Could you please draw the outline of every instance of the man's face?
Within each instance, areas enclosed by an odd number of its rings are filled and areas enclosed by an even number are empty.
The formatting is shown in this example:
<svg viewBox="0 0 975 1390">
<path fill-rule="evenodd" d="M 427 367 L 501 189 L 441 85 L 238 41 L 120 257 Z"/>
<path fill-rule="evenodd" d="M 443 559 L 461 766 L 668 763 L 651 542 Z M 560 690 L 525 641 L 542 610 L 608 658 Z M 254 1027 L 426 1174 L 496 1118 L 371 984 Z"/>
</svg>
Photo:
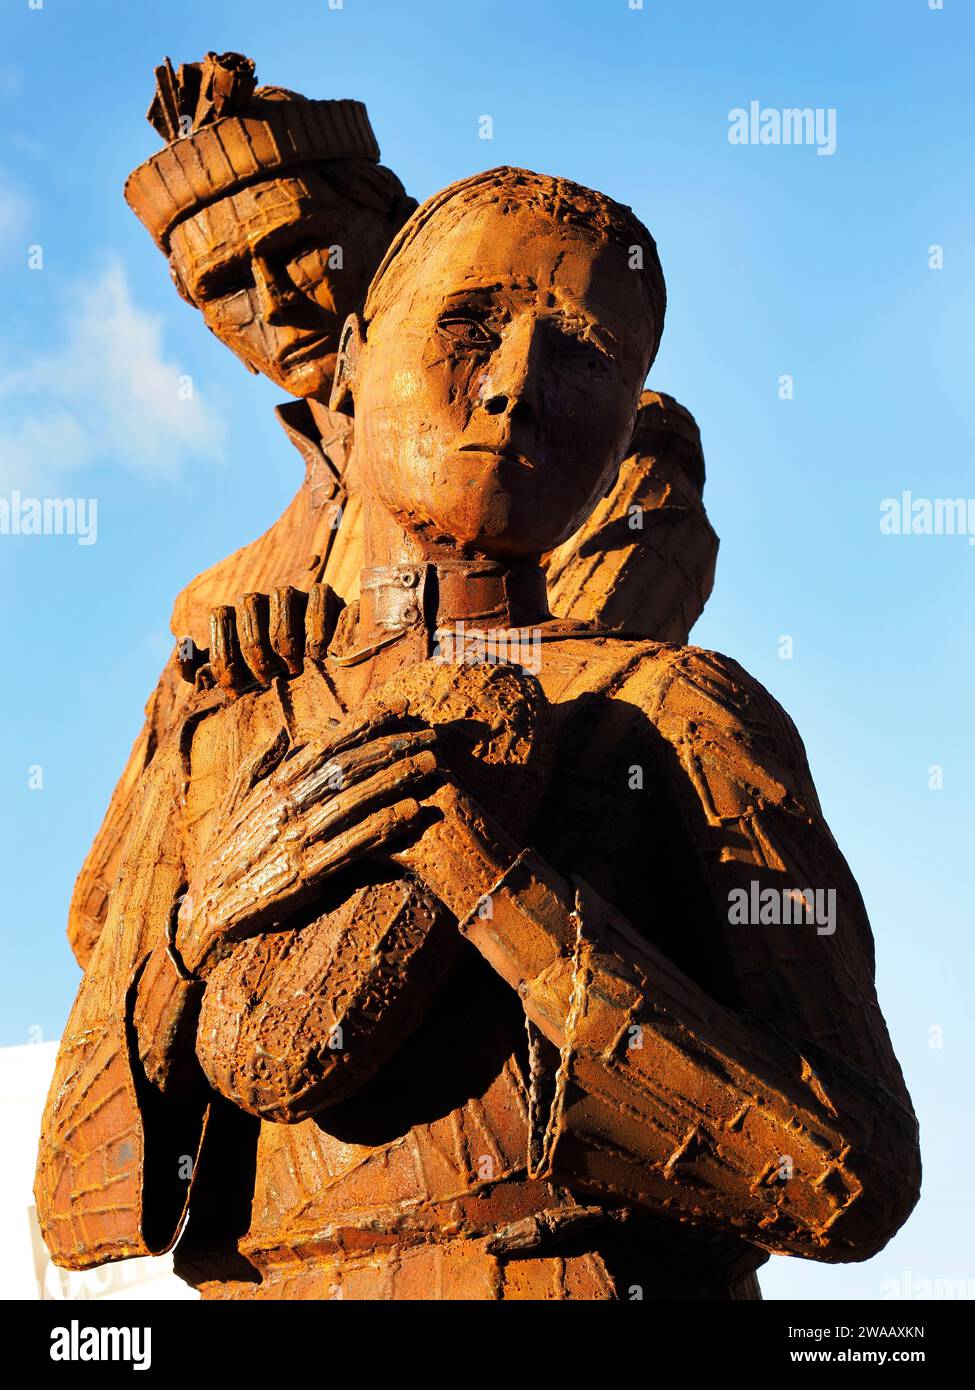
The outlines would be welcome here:
<svg viewBox="0 0 975 1390">
<path fill-rule="evenodd" d="M 312 170 L 258 184 L 224 198 L 178 225 L 171 237 L 170 253 L 174 268 L 213 333 L 247 364 L 294 396 L 327 399 L 334 370 L 339 331 L 348 313 L 357 306 L 390 240 L 389 222 L 379 213 L 349 201 Z"/>
<path fill-rule="evenodd" d="M 533 210 L 503 213 L 490 207 L 470 209 L 449 231 L 434 226 L 407 252 L 403 270 L 371 322 L 353 376 L 358 454 L 367 491 L 431 554 L 443 550 L 508 559 L 535 556 L 555 547 L 577 529 L 611 479 L 628 442 L 648 358 L 650 328 L 643 311 L 644 294 L 621 246 L 598 242 Z"/>
</svg>

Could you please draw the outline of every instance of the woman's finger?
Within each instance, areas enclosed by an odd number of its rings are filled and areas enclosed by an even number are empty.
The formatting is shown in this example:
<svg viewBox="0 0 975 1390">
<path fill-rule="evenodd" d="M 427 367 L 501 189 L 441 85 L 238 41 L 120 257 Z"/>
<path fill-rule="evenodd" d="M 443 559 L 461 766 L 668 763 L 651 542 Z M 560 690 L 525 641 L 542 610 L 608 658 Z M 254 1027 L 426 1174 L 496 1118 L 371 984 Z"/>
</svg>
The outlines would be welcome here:
<svg viewBox="0 0 975 1390">
<path fill-rule="evenodd" d="M 360 782 L 339 792 L 329 801 L 313 805 L 300 819 L 302 842 L 307 845 L 326 836 L 333 837 L 353 822 L 358 823 L 368 814 L 395 800 L 402 800 L 409 789 L 417 788 L 438 770 L 437 758 L 431 750 L 423 750 L 417 754 L 399 759 L 380 769 Z"/>
<path fill-rule="evenodd" d="M 326 840 L 310 846 L 303 860 L 303 872 L 309 882 L 319 883 L 326 877 L 343 869 L 369 854 L 380 852 L 402 837 L 420 828 L 426 820 L 427 812 L 420 802 L 410 797 L 384 807 Z"/>
</svg>

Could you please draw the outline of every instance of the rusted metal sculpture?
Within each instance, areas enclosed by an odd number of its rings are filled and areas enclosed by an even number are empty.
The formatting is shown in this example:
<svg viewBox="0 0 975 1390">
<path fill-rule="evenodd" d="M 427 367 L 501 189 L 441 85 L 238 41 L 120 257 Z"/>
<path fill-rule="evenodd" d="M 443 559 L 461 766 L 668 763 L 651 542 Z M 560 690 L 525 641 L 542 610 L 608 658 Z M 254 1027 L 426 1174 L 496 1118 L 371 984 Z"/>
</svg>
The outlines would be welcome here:
<svg viewBox="0 0 975 1390">
<path fill-rule="evenodd" d="M 149 119 L 168 145 L 131 175 L 125 195 L 169 260 L 173 281 L 215 334 L 252 372 L 264 375 L 297 398 L 277 408 L 279 420 L 304 463 L 305 477 L 290 506 L 265 534 L 196 578 L 177 598 L 172 615 L 173 634 L 206 650 L 214 611 L 248 593 L 325 583 L 346 602 L 357 597 L 362 559 L 362 514 L 351 457 L 352 420 L 328 410 L 339 332 L 348 309 L 357 307 L 394 233 L 416 205 L 392 172 L 378 164 L 379 150 L 361 102 L 310 100 L 278 87 L 254 87 L 254 64 L 239 54 L 210 55 L 201 63 L 159 67 Z M 696 422 L 673 398 L 646 390 L 619 482 L 572 538 L 547 558 L 551 610 L 563 616 L 606 621 L 659 640 L 685 642 L 711 591 L 718 543 L 703 508 L 704 460 Z M 156 749 L 183 715 L 186 692 L 175 661 L 168 662 L 146 707 L 146 719 L 76 884 L 69 912 L 68 935 L 80 965 L 86 966 L 104 921 L 109 895 L 135 809 L 137 784 Z"/>
<path fill-rule="evenodd" d="M 57 1262 L 77 1268 L 173 1247 L 178 1271 L 211 1298 L 757 1298 L 755 1271 L 773 1250 L 828 1261 L 864 1259 L 882 1247 L 914 1207 L 919 1183 L 917 1125 L 874 993 L 872 937 L 857 886 L 824 821 L 796 729 L 769 694 L 729 658 L 550 608 L 546 581 L 607 586 L 591 603 L 612 612 L 614 561 L 563 548 L 598 511 L 595 536 L 619 521 L 599 500 L 634 496 L 630 446 L 664 319 L 664 283 L 652 237 L 626 207 L 564 180 L 503 167 L 453 185 L 415 211 L 392 242 L 338 345 L 328 419 L 353 414 L 363 559 L 358 599 L 321 582 L 280 584 L 216 606 L 206 641 L 182 643 L 173 666 L 183 684 L 175 714 L 139 781 L 118 874 L 64 1038 L 44 1121 L 35 1195 L 45 1237 Z M 836 895 L 827 931 L 810 918 L 806 892 Z M 741 913 L 740 902 L 790 904 L 791 916 Z"/>
</svg>

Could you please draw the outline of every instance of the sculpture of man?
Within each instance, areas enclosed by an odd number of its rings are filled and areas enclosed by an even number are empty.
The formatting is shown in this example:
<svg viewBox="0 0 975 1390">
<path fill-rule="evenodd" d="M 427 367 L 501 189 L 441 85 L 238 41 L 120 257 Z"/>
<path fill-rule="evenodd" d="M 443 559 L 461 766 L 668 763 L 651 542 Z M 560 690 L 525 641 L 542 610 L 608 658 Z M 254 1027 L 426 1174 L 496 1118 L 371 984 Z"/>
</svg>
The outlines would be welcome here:
<svg viewBox="0 0 975 1390">
<path fill-rule="evenodd" d="M 199 309 L 208 327 L 254 373 L 262 373 L 295 398 L 278 409 L 279 419 L 303 458 L 306 477 L 291 504 L 266 534 L 200 576 L 177 597 L 173 614 L 174 632 L 207 648 L 211 611 L 249 591 L 311 585 L 345 571 L 332 553 L 338 536 L 356 533 L 356 514 L 344 518 L 344 474 L 351 421 L 327 412 L 339 332 L 347 313 L 357 306 L 393 235 L 415 206 L 394 174 L 383 166 L 364 105 L 353 100 L 312 101 L 279 87 L 255 87 L 253 62 L 239 54 L 209 54 L 202 62 L 159 67 L 148 119 L 167 143 L 128 177 L 126 199 L 169 261 L 171 275 L 182 296 Z M 156 749 L 183 712 L 185 687 L 175 662 L 169 661 L 146 707 L 146 719 L 75 888 L 67 928 L 78 962 L 86 965 L 104 921 L 111 886 L 135 810 L 138 781 Z"/>
<path fill-rule="evenodd" d="M 196 680 L 186 715 L 150 763 L 109 911 L 65 1032 L 45 1117 L 35 1194 L 44 1235 L 57 1262 L 79 1268 L 175 1245 L 177 1269 L 209 1297 L 484 1298 L 750 1298 L 768 1250 L 831 1261 L 866 1259 L 886 1243 L 915 1205 L 919 1178 L 916 1122 L 875 996 L 871 934 L 857 886 L 825 823 L 796 729 L 768 693 L 728 658 L 550 615 L 540 560 L 580 528 L 623 461 L 663 323 L 664 285 L 652 237 L 627 208 L 565 180 L 502 167 L 453 185 L 418 209 L 397 237 L 342 336 L 331 408 L 354 409 L 365 548 L 361 590 L 329 638 L 301 646 L 307 625 L 278 640 L 294 666 L 244 691 Z M 470 658 L 490 637 L 542 654 L 532 669 Z M 813 893 L 835 894 L 827 932 L 805 910 Z M 741 898 L 789 905 L 789 914 L 740 914 Z"/>
<path fill-rule="evenodd" d="M 415 205 L 393 173 L 377 163 L 380 154 L 363 105 L 353 101 L 312 101 L 279 87 L 254 87 L 254 63 L 240 54 L 210 54 L 200 63 L 158 67 L 149 120 L 168 143 L 129 176 L 125 196 L 168 259 L 175 284 L 212 330 L 247 366 L 295 396 L 276 412 L 305 464 L 305 477 L 292 503 L 264 535 L 200 575 L 176 598 L 172 621 L 180 652 L 168 663 L 146 708 L 146 720 L 76 884 L 69 914 L 68 937 L 82 967 L 94 949 L 136 805 L 139 779 L 169 730 L 183 718 L 188 691 L 181 677 L 213 649 L 215 678 L 238 683 L 253 680 L 251 633 L 280 625 L 281 609 L 302 603 L 307 589 L 332 622 L 341 602 L 356 598 L 362 561 L 361 506 L 350 461 L 352 420 L 328 410 L 339 332 L 348 312 L 357 307 L 395 232 Z M 717 543 L 702 507 L 703 458 L 695 422 L 673 399 L 646 391 L 629 452 L 616 485 L 583 526 L 546 562 L 553 612 L 597 618 L 659 639 L 685 641 L 711 590 Z M 267 599 L 243 599 L 257 590 Z"/>
</svg>

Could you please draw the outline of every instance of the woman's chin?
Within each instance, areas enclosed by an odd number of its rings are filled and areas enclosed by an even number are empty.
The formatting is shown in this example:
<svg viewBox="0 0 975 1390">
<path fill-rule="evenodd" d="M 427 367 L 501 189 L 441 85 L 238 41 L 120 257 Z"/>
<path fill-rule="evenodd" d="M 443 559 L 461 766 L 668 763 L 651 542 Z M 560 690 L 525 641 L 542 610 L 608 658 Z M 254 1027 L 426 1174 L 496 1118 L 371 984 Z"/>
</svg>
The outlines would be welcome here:
<svg viewBox="0 0 975 1390">
<path fill-rule="evenodd" d="M 492 506 L 474 515 L 470 510 L 454 516 L 443 515 L 416 529 L 418 539 L 439 549 L 446 545 L 466 556 L 481 556 L 510 563 L 535 558 L 560 543 L 553 539 L 549 528 L 540 529 L 537 506 L 528 514 L 509 497 L 496 497 Z"/>
</svg>

